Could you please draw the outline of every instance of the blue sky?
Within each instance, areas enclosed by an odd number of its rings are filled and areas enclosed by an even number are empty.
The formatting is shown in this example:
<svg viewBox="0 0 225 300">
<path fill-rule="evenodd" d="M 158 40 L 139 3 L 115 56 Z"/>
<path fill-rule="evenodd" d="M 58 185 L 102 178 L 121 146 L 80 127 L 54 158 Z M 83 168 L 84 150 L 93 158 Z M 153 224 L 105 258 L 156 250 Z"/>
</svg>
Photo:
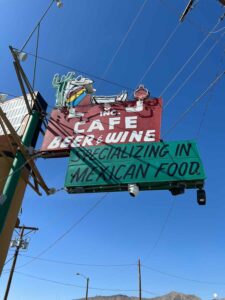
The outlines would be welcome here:
<svg viewBox="0 0 225 300">
<path fill-rule="evenodd" d="M 142 192 L 134 199 L 127 193 L 69 195 L 62 191 L 52 196 L 38 196 L 28 188 L 24 200 L 21 222 L 29 226 L 39 226 L 39 231 L 31 237 L 29 249 L 20 255 L 9 299 L 15 300 L 42 299 L 63 300 L 83 297 L 85 293 L 85 279 L 74 275 L 78 272 L 90 277 L 90 296 L 118 294 L 138 295 L 137 262 L 139 257 L 142 263 L 143 296 L 161 295 L 174 290 L 199 296 L 203 299 L 211 299 L 215 291 L 221 297 L 225 297 L 225 240 L 224 235 L 225 223 L 224 214 L 225 208 L 224 197 L 225 193 L 224 174 L 225 165 L 224 152 L 224 120 L 225 98 L 224 77 L 215 85 L 171 131 L 167 132 L 192 103 L 198 98 L 224 69 L 224 30 L 211 34 L 196 54 L 162 96 L 166 104 L 215 43 L 215 47 L 164 111 L 162 122 L 162 135 L 165 141 L 196 139 L 207 175 L 206 188 L 208 204 L 204 207 L 197 206 L 195 190 L 190 190 L 181 196 L 173 197 L 168 191 Z M 67 68 L 38 59 L 36 86 L 50 106 L 54 106 L 54 90 L 50 84 L 55 73 L 65 74 L 70 70 L 80 70 L 77 74 L 92 74 L 98 94 L 106 95 L 120 93 L 123 88 L 95 78 L 101 77 L 129 88 L 130 99 L 143 75 L 178 24 L 179 17 L 188 1 L 182 0 L 81 0 L 64 0 L 64 7 L 60 10 L 54 4 L 41 24 L 40 33 L 39 56 L 69 67 Z M 142 81 L 154 96 L 159 96 L 211 30 L 224 11 L 218 1 L 200 0 L 175 33 L 155 63 Z M 8 46 L 21 48 L 49 3 L 43 0 L 1 0 L 0 87 L 0 91 L 21 96 Z M 63 187 L 68 159 L 39 160 L 37 164 L 48 185 L 57 188 Z M 28 76 L 32 82 L 34 59 L 30 54 L 23 66 Z M 24 50 L 34 54 L 36 38 L 35 34 Z M 4 293 L 8 272 L 1 277 L 0 298 Z M 102 199 L 100 203 L 84 218 L 80 218 Z M 31 262 L 31 257 L 35 257 L 45 250 L 43 255 Z M 222 21 L 214 31 L 225 26 Z M 55 263 L 47 260 L 61 261 L 66 263 Z M 43 142 L 40 136 L 37 147 Z M 10 263 L 4 268 L 7 272 Z M 14 253 L 10 250 L 8 258 Z"/>
</svg>

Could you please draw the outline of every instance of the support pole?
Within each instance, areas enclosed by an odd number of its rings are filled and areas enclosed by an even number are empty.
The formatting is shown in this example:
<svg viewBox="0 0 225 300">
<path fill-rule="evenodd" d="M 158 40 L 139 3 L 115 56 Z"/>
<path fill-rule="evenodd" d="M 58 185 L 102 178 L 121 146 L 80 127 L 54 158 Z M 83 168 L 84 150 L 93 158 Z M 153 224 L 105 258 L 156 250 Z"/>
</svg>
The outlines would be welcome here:
<svg viewBox="0 0 225 300">
<path fill-rule="evenodd" d="M 89 282 L 89 278 L 87 278 L 86 287 L 86 300 L 88 300 L 88 296 Z"/>
<path fill-rule="evenodd" d="M 142 295 L 141 280 L 141 267 L 140 258 L 138 261 L 138 271 L 139 285 L 139 300 L 142 300 Z"/>
<path fill-rule="evenodd" d="M 23 240 L 24 231 L 26 230 L 35 231 L 39 229 L 34 227 L 19 226 L 16 228 L 20 228 L 19 242 L 16 248 L 12 265 L 10 272 L 9 278 L 7 284 L 6 290 L 5 292 L 4 299 L 2 300 L 7 300 L 11 285 L 14 272 L 18 256 L 20 248 L 21 248 Z"/>
<path fill-rule="evenodd" d="M 31 114 L 31 109 L 27 96 L 24 85 L 23 84 L 22 77 L 21 79 L 21 74 L 20 74 L 18 66 L 16 62 L 12 62 L 14 63 L 14 66 L 17 76 L 20 86 L 24 99 L 27 109 L 29 114 Z"/>
<path fill-rule="evenodd" d="M 49 193 L 49 189 L 45 183 L 35 164 L 33 160 L 27 152 L 26 147 L 26 146 L 30 146 L 37 124 L 34 125 L 30 131 L 29 135 L 31 135 L 31 139 L 29 143 L 25 144 L 24 139 L 26 132 L 25 133 L 22 140 L 22 144 L 20 138 L 11 124 L 0 107 L 0 117 L 4 122 L 13 138 L 15 142 L 19 148 L 24 158 L 30 166 L 40 185 L 45 191 L 48 195 Z M 35 113 L 37 116 L 37 122 L 40 117 L 40 113 L 36 111 L 32 111 L 32 115 Z M 27 129 L 29 129 L 31 121 L 31 118 L 30 120 Z"/>
<path fill-rule="evenodd" d="M 4 227 L 6 218 L 11 205 L 11 204 L 17 184 L 18 184 L 21 173 L 21 171 L 26 163 L 26 159 L 25 158 L 22 154 L 20 150 L 18 150 L 15 157 L 11 168 L 8 176 L 5 183 L 0 203 L 0 235 Z M 38 125 L 39 119 L 39 113 L 36 111 L 32 111 L 30 118 L 29 123 L 22 139 L 22 143 L 26 146 L 30 146 L 32 141 L 34 132 L 35 132 Z"/>
</svg>

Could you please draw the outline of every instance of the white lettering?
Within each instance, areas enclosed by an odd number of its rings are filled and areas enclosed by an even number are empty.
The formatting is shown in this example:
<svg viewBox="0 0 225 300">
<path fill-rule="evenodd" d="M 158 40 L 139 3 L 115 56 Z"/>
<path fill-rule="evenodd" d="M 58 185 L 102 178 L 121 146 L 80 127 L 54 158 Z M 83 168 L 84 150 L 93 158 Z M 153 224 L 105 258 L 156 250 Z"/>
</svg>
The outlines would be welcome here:
<svg viewBox="0 0 225 300">
<path fill-rule="evenodd" d="M 83 139 L 83 136 L 76 136 L 72 144 L 71 143 L 71 147 L 75 148 L 76 147 L 80 147 L 80 143 Z"/>
<path fill-rule="evenodd" d="M 147 141 L 151 142 L 155 141 L 155 131 L 157 130 L 147 130 L 145 135 L 144 140 L 145 142 L 149 142 Z"/>
<path fill-rule="evenodd" d="M 101 111 L 100 114 L 100 116 L 109 116 L 110 115 L 110 111 Z"/>
<path fill-rule="evenodd" d="M 102 111 L 100 112 L 100 116 L 104 116 L 117 115 L 117 111 L 116 110 L 113 110 L 109 111 Z"/>
<path fill-rule="evenodd" d="M 83 147 L 87 145 L 90 146 L 94 145 L 93 144 L 92 142 L 94 139 L 94 135 L 87 135 L 84 140 L 82 144 Z"/>
<path fill-rule="evenodd" d="M 74 132 L 76 133 L 80 133 L 84 132 L 84 129 L 79 129 L 80 124 L 81 125 L 84 125 L 85 123 L 85 121 L 80 121 L 82 122 L 76 122 L 74 125 Z"/>
<path fill-rule="evenodd" d="M 124 133 L 120 141 L 122 143 L 123 141 L 124 143 L 129 133 L 129 131 L 128 131 L 124 132 Z"/>
<path fill-rule="evenodd" d="M 136 103 L 136 107 L 130 106 L 132 107 L 127 107 L 125 108 L 127 112 L 139 112 L 143 110 L 143 102 L 142 100 L 138 100 Z"/>
<path fill-rule="evenodd" d="M 117 115 L 117 111 L 116 110 L 112 110 L 111 113 L 111 115 Z"/>
<path fill-rule="evenodd" d="M 104 130 L 104 128 L 100 120 L 94 120 L 88 129 L 87 132 L 92 132 L 94 130 L 100 130 L 100 131 Z"/>
<path fill-rule="evenodd" d="M 114 129 L 115 126 L 113 125 L 120 124 L 120 117 L 115 117 L 117 118 L 109 118 L 109 129 Z"/>
<path fill-rule="evenodd" d="M 54 149 L 59 148 L 62 138 L 63 137 L 57 136 L 53 139 L 53 141 L 48 145 L 47 149 Z"/>
<path fill-rule="evenodd" d="M 143 133 L 143 131 L 138 131 L 140 132 L 134 131 L 133 130 L 129 139 L 129 142 L 135 142 L 133 141 L 139 142 L 141 141 Z"/>
<path fill-rule="evenodd" d="M 125 117 L 125 127 L 126 129 L 131 128 L 137 128 L 137 116 L 131 116 L 129 117 Z"/>
<path fill-rule="evenodd" d="M 114 133 L 109 133 L 106 137 L 105 142 L 108 143 L 118 143 L 122 137 L 123 136 L 123 132 L 118 132 L 120 133 L 112 132 Z"/>
<path fill-rule="evenodd" d="M 61 142 L 60 148 L 68 148 L 70 145 L 74 137 L 73 136 L 69 136 L 67 137 L 66 137 L 62 143 Z"/>
</svg>

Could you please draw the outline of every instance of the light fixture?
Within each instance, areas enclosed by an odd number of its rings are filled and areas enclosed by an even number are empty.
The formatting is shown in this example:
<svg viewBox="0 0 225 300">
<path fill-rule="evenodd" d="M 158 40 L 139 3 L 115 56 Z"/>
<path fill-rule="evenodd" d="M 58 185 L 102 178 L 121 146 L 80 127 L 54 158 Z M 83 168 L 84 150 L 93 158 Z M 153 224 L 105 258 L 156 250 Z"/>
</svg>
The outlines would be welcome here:
<svg viewBox="0 0 225 300">
<path fill-rule="evenodd" d="M 128 184 L 128 190 L 129 194 L 133 197 L 137 196 L 137 195 L 139 192 L 139 188 L 137 184 Z"/>
<path fill-rule="evenodd" d="M 62 8 L 63 6 L 63 4 L 61 0 L 56 0 L 56 3 L 58 8 Z"/>
<path fill-rule="evenodd" d="M 0 103 L 2 103 L 6 101 L 8 95 L 6 94 L 1 93 L 0 96 Z"/>
<path fill-rule="evenodd" d="M 197 201 L 199 205 L 205 205 L 206 203 L 206 194 L 204 189 L 201 189 L 197 190 Z"/>
<path fill-rule="evenodd" d="M 185 188 L 181 186 L 182 187 L 177 186 L 179 187 L 173 187 L 170 189 L 169 190 L 173 196 L 179 195 L 184 193 L 185 189 Z"/>
</svg>

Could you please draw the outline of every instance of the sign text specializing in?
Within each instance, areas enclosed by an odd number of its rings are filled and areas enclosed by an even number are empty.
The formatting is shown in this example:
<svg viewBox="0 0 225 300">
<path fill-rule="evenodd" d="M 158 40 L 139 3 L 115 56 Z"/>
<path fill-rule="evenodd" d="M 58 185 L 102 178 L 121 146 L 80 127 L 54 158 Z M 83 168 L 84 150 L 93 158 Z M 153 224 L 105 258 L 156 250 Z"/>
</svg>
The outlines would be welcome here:
<svg viewBox="0 0 225 300">
<path fill-rule="evenodd" d="M 65 186 L 69 192 L 80 192 L 83 186 L 83 192 L 114 190 L 116 186 L 119 190 L 131 183 L 137 183 L 141 189 L 166 189 L 171 187 L 171 183 L 183 183 L 187 189 L 195 187 L 197 183 L 202 184 L 205 178 L 203 167 L 199 156 L 195 142 L 191 141 L 180 141 L 176 142 L 138 143 L 88 147 L 86 148 L 72 148 L 68 171 L 66 177 Z"/>
<path fill-rule="evenodd" d="M 59 157 L 61 152 L 63 156 L 68 155 L 71 148 L 95 146 L 101 146 L 109 144 L 137 143 L 142 142 L 156 142 L 160 140 L 161 115 L 162 109 L 162 103 L 161 99 L 149 99 L 142 101 L 138 100 L 121 102 L 109 104 L 91 104 L 83 106 L 81 105 L 71 109 L 53 109 L 51 116 L 42 146 L 41 151 L 54 156 L 54 152 Z"/>
</svg>

